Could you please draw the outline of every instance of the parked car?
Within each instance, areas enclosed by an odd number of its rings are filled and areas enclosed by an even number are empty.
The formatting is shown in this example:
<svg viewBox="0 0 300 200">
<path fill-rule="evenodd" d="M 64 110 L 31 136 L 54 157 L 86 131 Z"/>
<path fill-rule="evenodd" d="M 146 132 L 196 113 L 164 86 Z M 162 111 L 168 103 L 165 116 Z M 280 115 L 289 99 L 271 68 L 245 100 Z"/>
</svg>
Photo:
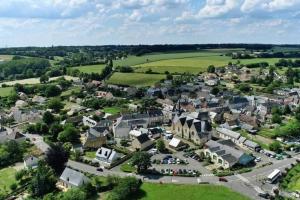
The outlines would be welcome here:
<svg viewBox="0 0 300 200">
<path fill-rule="evenodd" d="M 257 157 L 255 160 L 255 162 L 260 162 L 261 161 L 261 157 Z"/>
<path fill-rule="evenodd" d="M 223 177 L 219 177 L 219 181 L 222 182 L 228 182 L 228 180 L 227 179 Z"/>
<path fill-rule="evenodd" d="M 270 198 L 270 194 L 269 194 L 265 192 L 260 192 L 262 193 L 258 193 L 258 196 L 263 198 L 268 199 Z"/>
<path fill-rule="evenodd" d="M 100 167 L 96 169 L 98 172 L 103 172 L 103 168 Z"/>
</svg>

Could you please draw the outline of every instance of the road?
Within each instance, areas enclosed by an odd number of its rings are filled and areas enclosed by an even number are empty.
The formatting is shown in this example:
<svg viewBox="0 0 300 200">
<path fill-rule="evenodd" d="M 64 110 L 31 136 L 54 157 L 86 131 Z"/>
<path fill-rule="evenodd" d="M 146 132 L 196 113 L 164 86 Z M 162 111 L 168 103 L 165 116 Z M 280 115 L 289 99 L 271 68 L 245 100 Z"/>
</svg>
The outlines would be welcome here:
<svg viewBox="0 0 300 200">
<path fill-rule="evenodd" d="M 114 170 L 108 170 L 106 169 L 102 172 L 98 172 L 95 167 L 85 164 L 69 160 L 67 165 L 73 168 L 81 171 L 90 173 L 96 175 L 102 176 L 115 175 L 123 177 L 125 176 L 132 175 L 145 181 L 158 183 L 160 182 L 164 183 L 185 184 L 199 184 L 199 182 L 206 182 L 217 185 L 222 185 L 228 187 L 253 199 L 260 199 L 257 195 L 261 190 L 271 192 L 274 185 L 270 184 L 262 184 L 261 179 L 268 176 L 274 169 L 279 169 L 283 171 L 286 167 L 290 167 L 292 163 L 296 163 L 296 159 L 300 157 L 296 157 L 288 159 L 281 160 L 271 165 L 260 168 L 247 173 L 225 177 L 229 182 L 219 182 L 218 177 L 213 176 L 210 174 L 204 174 L 199 177 L 189 177 L 167 176 L 147 175 L 143 176 L 134 174 L 129 174 L 122 172 Z"/>
</svg>

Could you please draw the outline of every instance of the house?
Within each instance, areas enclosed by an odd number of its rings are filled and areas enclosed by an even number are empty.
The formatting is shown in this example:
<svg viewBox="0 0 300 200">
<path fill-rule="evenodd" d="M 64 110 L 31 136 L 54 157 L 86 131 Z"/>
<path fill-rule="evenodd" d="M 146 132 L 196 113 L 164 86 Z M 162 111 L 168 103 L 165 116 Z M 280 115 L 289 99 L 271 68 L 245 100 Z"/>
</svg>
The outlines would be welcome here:
<svg viewBox="0 0 300 200">
<path fill-rule="evenodd" d="M 228 140 L 229 139 L 235 143 L 238 143 L 238 139 L 240 138 L 240 133 L 224 128 L 216 128 L 216 130 L 218 134 L 218 136 L 222 139 Z"/>
<path fill-rule="evenodd" d="M 135 128 L 141 128 L 139 127 L 147 128 L 149 124 L 149 115 L 147 114 L 140 114 L 134 113 L 136 114 L 129 114 L 123 115 L 117 119 L 113 126 L 113 131 L 114 137 L 119 138 L 129 138 L 129 131 Z"/>
<path fill-rule="evenodd" d="M 0 128 L 0 144 L 5 142 L 8 141 L 12 140 L 17 142 L 19 143 L 25 141 L 26 139 L 25 135 L 19 132 L 18 130 L 12 129 L 1 127 Z"/>
<path fill-rule="evenodd" d="M 28 156 L 24 158 L 24 165 L 25 169 L 33 168 L 31 169 L 33 169 L 37 167 L 38 165 L 38 161 L 39 161 L 37 157 L 33 156 Z"/>
<path fill-rule="evenodd" d="M 246 166 L 250 164 L 255 159 L 254 157 L 244 153 L 245 152 L 236 149 L 231 141 L 226 140 L 218 141 L 209 140 L 204 146 L 204 153 L 205 157 L 207 157 L 211 159 L 211 161 L 220 167 L 227 169 L 233 167 L 233 166 L 238 164 L 239 165 Z"/>
<path fill-rule="evenodd" d="M 164 115 L 162 111 L 163 110 L 157 109 L 150 109 L 148 110 L 149 120 L 149 126 L 160 125 L 164 123 L 165 121 Z"/>
<path fill-rule="evenodd" d="M 96 153 L 96 160 L 101 164 L 107 166 L 109 166 L 115 161 L 119 158 L 119 156 L 117 152 L 111 149 L 103 147 L 102 147 L 98 149 Z"/>
<path fill-rule="evenodd" d="M 243 144 L 244 146 L 252 150 L 257 152 L 261 149 L 260 145 L 259 145 L 256 143 L 252 141 L 248 140 L 246 140 Z"/>
<path fill-rule="evenodd" d="M 22 100 L 17 100 L 15 104 L 15 107 L 20 108 L 28 106 L 28 103 L 26 101 Z"/>
<path fill-rule="evenodd" d="M 32 99 L 31 101 L 34 103 L 40 104 L 44 104 L 46 102 L 46 98 L 41 96 L 35 95 Z"/>
<path fill-rule="evenodd" d="M 63 187 L 68 188 L 79 187 L 89 182 L 90 182 L 89 178 L 88 178 L 82 173 L 67 167 L 66 167 L 61 176 L 60 177 L 60 182 L 59 182 Z"/>
<path fill-rule="evenodd" d="M 138 136 L 132 141 L 132 147 L 137 150 L 144 150 L 148 148 L 153 145 L 152 139 L 151 141 L 147 134 L 142 134 Z"/>
<path fill-rule="evenodd" d="M 172 130 L 177 136 L 191 141 L 195 143 L 196 144 L 201 145 L 208 141 L 211 137 L 211 125 L 209 116 L 208 112 L 193 112 L 191 113 L 183 113 L 180 115 L 175 115 L 175 116 L 172 122 Z"/>
<path fill-rule="evenodd" d="M 89 117 L 83 116 L 82 121 L 85 126 L 93 127 L 97 125 L 97 122 Z"/>
<path fill-rule="evenodd" d="M 86 132 L 85 137 L 85 139 L 83 143 L 83 147 L 86 148 L 99 148 L 105 144 L 106 144 L 107 140 L 107 135 L 109 134 L 109 130 L 108 127 L 98 126 L 94 126 L 96 127 L 92 127 Z"/>
<path fill-rule="evenodd" d="M 33 123 L 38 121 L 42 119 L 42 116 L 43 112 L 38 110 L 33 109 L 29 110 L 22 110 L 17 107 L 13 107 L 12 106 L 11 111 L 8 116 L 8 117 L 12 117 L 15 121 L 15 122 L 19 123 L 26 122 L 33 122 Z"/>
<path fill-rule="evenodd" d="M 96 97 L 101 98 L 107 99 L 111 99 L 114 98 L 113 94 L 111 92 L 101 91 L 97 91 L 96 93 Z"/>
<path fill-rule="evenodd" d="M 229 108 L 232 109 L 239 110 L 244 108 L 249 105 L 249 102 L 246 97 L 237 96 L 233 96 L 229 101 Z"/>
<path fill-rule="evenodd" d="M 176 150 L 183 146 L 184 144 L 180 139 L 176 138 L 173 137 L 169 143 L 169 147 Z"/>
</svg>

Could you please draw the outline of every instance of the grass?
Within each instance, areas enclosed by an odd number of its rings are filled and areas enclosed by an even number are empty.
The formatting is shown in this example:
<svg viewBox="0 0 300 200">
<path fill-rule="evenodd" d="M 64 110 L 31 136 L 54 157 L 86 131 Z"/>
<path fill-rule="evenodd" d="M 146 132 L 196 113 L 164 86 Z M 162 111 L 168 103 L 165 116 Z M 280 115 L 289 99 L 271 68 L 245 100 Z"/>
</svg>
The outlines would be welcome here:
<svg viewBox="0 0 300 200">
<path fill-rule="evenodd" d="M 80 87 L 73 87 L 67 90 L 62 92 L 61 96 L 68 96 L 72 94 L 72 92 L 77 93 L 79 93 L 81 89 Z"/>
<path fill-rule="evenodd" d="M 161 74 L 152 74 L 134 73 L 122 73 L 116 72 L 111 76 L 107 82 L 107 83 L 112 84 L 123 85 L 134 86 L 138 87 L 151 86 L 163 79 L 167 77 L 166 76 Z"/>
<path fill-rule="evenodd" d="M 131 165 L 127 160 L 126 162 L 121 165 L 120 169 L 124 172 L 131 173 L 136 171 L 135 167 Z"/>
<path fill-rule="evenodd" d="M 76 67 L 70 68 L 73 69 L 77 69 L 81 72 L 86 73 L 100 73 L 101 75 L 103 68 L 104 70 L 105 66 L 104 64 L 101 64 L 97 65 L 91 65 Z"/>
<path fill-rule="evenodd" d="M 122 111 L 122 109 L 118 107 L 104 107 L 104 109 L 102 109 L 103 112 L 113 114 L 111 115 L 117 114 Z"/>
<path fill-rule="evenodd" d="M 10 185 L 17 182 L 15 178 L 15 176 L 16 170 L 14 168 L 10 167 L 9 167 L 0 170 L 0 193 L 7 193 L 11 192 L 10 187 Z"/>
<path fill-rule="evenodd" d="M 241 200 L 245 200 L 250 199 L 238 193 L 232 191 L 228 188 L 222 186 L 204 185 L 184 185 L 166 184 L 162 184 L 144 183 L 141 188 L 142 192 L 144 192 L 144 196 L 139 199 L 144 200 L 155 200 L 159 199 L 168 200 L 178 200 L 187 199 L 216 200 L 223 200 L 228 199 Z"/>
<path fill-rule="evenodd" d="M 96 151 L 86 151 L 85 154 L 86 157 L 89 158 L 93 159 L 96 158 Z"/>
<path fill-rule="evenodd" d="M 225 66 L 229 62 L 236 63 L 238 60 L 234 60 L 227 56 L 223 56 L 211 54 L 211 55 L 202 56 L 179 59 L 169 59 L 151 62 L 144 63 L 139 65 L 135 65 L 137 72 L 144 72 L 149 69 L 155 72 L 163 73 L 166 71 L 173 73 L 182 73 L 186 72 L 190 73 L 195 74 L 206 71 L 206 70 L 209 65 L 219 66 Z M 271 65 L 273 65 L 280 59 L 276 58 L 258 58 L 256 59 L 241 59 L 240 62 L 242 64 L 246 64 L 263 62 L 267 62 Z"/>
<path fill-rule="evenodd" d="M 272 138 L 276 137 L 276 135 L 274 129 L 261 129 L 257 134 L 267 138 Z"/>
<path fill-rule="evenodd" d="M 300 164 L 298 164 L 293 167 L 293 168 L 289 170 L 285 177 L 284 176 L 283 180 L 281 184 L 281 188 L 282 187 L 290 191 L 300 191 Z"/>
<path fill-rule="evenodd" d="M 12 87 L 3 87 L 5 88 L 0 88 L 0 97 L 6 97 L 10 95 L 13 90 L 14 92 L 14 88 Z"/>
</svg>

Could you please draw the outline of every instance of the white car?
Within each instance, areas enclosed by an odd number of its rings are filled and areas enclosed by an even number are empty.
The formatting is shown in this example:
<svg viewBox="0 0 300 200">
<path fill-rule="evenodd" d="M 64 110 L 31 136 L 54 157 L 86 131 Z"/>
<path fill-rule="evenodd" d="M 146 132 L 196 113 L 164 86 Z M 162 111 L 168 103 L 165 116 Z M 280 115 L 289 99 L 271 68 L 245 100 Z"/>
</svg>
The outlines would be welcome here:
<svg viewBox="0 0 300 200">
<path fill-rule="evenodd" d="M 257 157 L 255 160 L 255 162 L 260 162 L 261 161 L 261 157 Z"/>
</svg>

